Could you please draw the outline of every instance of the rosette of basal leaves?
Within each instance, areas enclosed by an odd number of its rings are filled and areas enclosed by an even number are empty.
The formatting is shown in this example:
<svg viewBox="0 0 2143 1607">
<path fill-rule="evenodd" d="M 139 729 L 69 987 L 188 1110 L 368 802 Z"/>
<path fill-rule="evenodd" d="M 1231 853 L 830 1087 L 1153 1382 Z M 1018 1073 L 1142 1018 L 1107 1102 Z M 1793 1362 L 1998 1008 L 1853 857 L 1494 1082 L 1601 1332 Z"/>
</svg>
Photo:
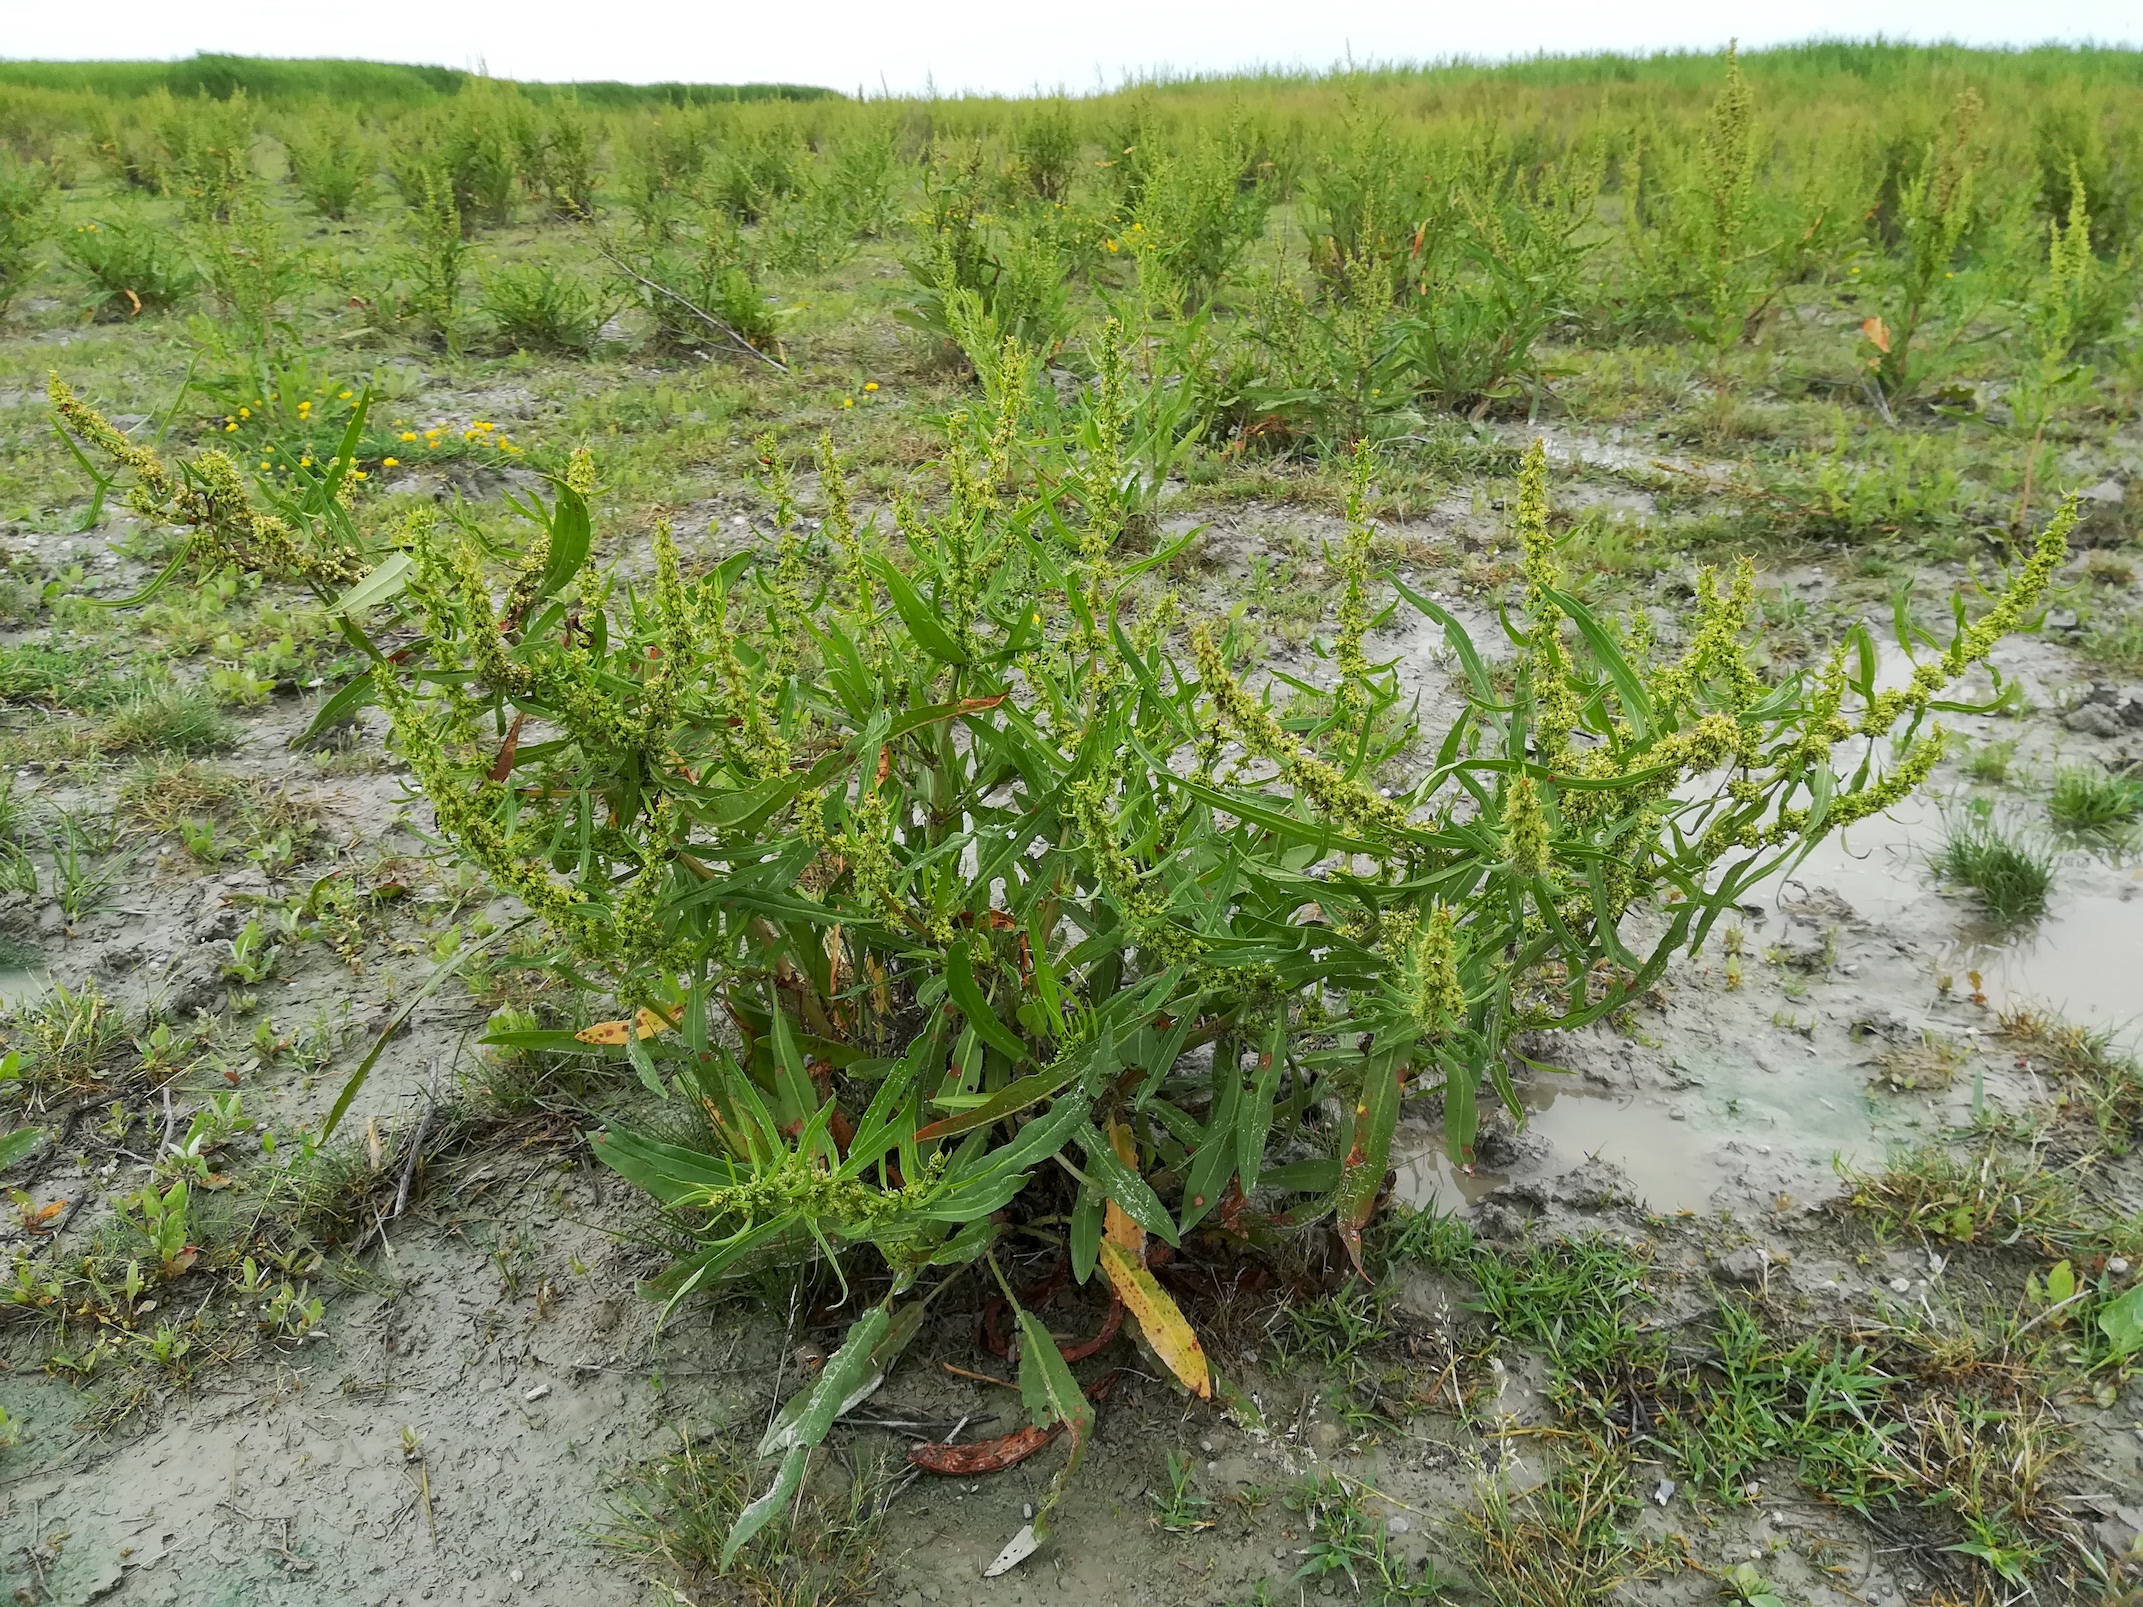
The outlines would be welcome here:
<svg viewBox="0 0 2143 1607">
<path fill-rule="evenodd" d="M 1703 577 L 1672 641 L 1642 616 L 1600 618 L 1564 588 L 1549 535 L 1546 463 L 1527 456 L 1515 515 L 1526 566 L 1491 659 L 1438 602 L 1377 571 L 1365 505 L 1374 462 L 1358 453 L 1350 529 L 1332 556 L 1345 590 L 1319 685 L 1258 673 L 1228 628 L 1183 618 L 1158 574 L 1195 533 L 1135 559 L 1121 548 L 1140 394 L 1120 358 L 1063 409 L 1017 346 L 993 365 L 987 410 L 953 421 L 937 481 L 869 522 L 851 508 L 831 441 L 819 445 L 818 523 L 803 518 L 785 454 L 761 443 L 770 539 L 717 563 L 692 560 L 661 528 L 609 569 L 590 563 L 593 471 L 583 460 L 528 506 L 531 540 L 509 551 L 430 513 L 409 516 L 357 578 L 331 501 L 260 512 L 226 461 L 168 468 L 65 398 L 64 421 L 134 474 L 136 506 L 193 524 L 214 559 L 348 585 L 337 606 L 373 667 L 330 707 L 376 699 L 448 845 L 543 921 L 560 975 L 617 998 L 627 1019 L 604 1043 L 522 1032 L 513 1043 L 617 1056 L 699 1125 L 690 1143 L 609 1131 L 596 1152 L 667 1204 L 698 1245 L 657 1287 L 675 1301 L 751 1261 L 871 1253 L 900 1283 L 980 1257 L 1008 1220 L 1062 1216 L 1079 1278 L 1104 1263 L 1135 1286 L 1134 1317 L 1187 1383 L 1206 1377 L 1165 1290 L 1136 1283 L 1147 1240 L 1332 1221 L 1358 1258 L 1404 1099 L 1436 1094 L 1453 1154 L 1468 1156 L 1483 1092 L 1516 1106 L 1506 1067 L 1514 1035 L 1579 1026 L 1631 1002 L 1748 887 L 1815 840 L 1906 795 L 1940 755 L 1932 717 L 2003 632 L 2025 622 L 2065 547 L 2065 509 L 1999 595 L 1928 651 L 1906 688 L 1879 691 L 1865 632 L 1807 671 L 1772 673 L 1756 653 L 1751 573 Z M 1379 629 L 1423 620 L 1448 643 L 1466 706 L 1444 729 L 1419 731 L 1395 669 L 1371 656 Z"/>
</svg>

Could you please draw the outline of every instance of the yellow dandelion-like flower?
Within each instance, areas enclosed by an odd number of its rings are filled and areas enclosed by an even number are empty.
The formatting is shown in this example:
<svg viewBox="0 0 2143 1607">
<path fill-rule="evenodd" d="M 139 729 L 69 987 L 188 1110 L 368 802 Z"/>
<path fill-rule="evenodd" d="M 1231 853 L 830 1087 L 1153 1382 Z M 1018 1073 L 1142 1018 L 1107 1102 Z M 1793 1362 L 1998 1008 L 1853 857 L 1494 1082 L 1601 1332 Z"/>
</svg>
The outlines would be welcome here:
<svg viewBox="0 0 2143 1607">
<path fill-rule="evenodd" d="M 235 421 L 226 424 L 224 428 L 226 433 L 233 433 L 237 431 L 238 427 Z"/>
<path fill-rule="evenodd" d="M 864 391 L 868 393 L 875 392 L 880 388 L 878 382 L 872 381 L 867 381 L 863 387 Z"/>
<path fill-rule="evenodd" d="M 855 400 L 851 397 L 845 397 L 841 399 L 840 406 L 844 408 L 852 408 Z"/>
<path fill-rule="evenodd" d="M 399 439 L 404 442 L 413 442 L 418 439 L 416 433 L 412 431 L 405 431 L 400 434 Z"/>
<path fill-rule="evenodd" d="M 251 418 L 251 408 L 242 406 L 239 410 L 239 418 Z"/>
<path fill-rule="evenodd" d="M 351 399 L 353 392 L 345 388 L 338 393 L 338 399 Z"/>
<path fill-rule="evenodd" d="M 382 459 L 383 467 L 394 467 L 399 466 L 399 460 L 394 457 L 390 456 Z"/>
<path fill-rule="evenodd" d="M 353 470 L 350 477 L 357 480 L 363 480 L 369 477 L 366 471 L 358 470 Z"/>
<path fill-rule="evenodd" d="M 299 463 L 300 467 L 311 467 L 313 463 L 312 457 L 306 456 L 300 458 Z"/>
</svg>

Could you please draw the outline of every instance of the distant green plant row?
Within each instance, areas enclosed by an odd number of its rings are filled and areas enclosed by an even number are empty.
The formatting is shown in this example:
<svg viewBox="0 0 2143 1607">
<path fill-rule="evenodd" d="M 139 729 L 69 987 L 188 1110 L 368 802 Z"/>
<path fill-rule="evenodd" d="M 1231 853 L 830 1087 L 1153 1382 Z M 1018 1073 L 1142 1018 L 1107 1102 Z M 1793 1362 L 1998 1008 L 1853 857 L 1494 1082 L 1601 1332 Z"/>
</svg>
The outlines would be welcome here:
<svg viewBox="0 0 2143 1607">
<path fill-rule="evenodd" d="M 454 96 L 483 75 L 439 66 L 340 59 L 277 59 L 201 53 L 175 61 L 0 61 L 0 84 L 126 98 L 161 92 L 226 99 L 239 92 L 267 102 L 323 99 L 406 106 Z M 833 90 L 804 85 L 667 83 L 644 85 L 607 81 L 521 86 L 538 100 L 561 95 L 602 107 L 697 104 L 778 99 L 811 99 L 835 95 Z"/>
</svg>

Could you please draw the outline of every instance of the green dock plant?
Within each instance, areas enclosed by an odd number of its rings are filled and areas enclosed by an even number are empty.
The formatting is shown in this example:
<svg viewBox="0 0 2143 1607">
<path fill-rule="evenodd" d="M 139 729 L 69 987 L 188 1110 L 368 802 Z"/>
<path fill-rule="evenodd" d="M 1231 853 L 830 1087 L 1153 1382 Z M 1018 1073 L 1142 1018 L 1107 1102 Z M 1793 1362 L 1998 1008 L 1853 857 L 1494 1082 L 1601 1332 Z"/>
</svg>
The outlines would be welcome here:
<svg viewBox="0 0 2143 1607">
<path fill-rule="evenodd" d="M 890 529 L 858 518 L 831 442 L 818 451 L 820 524 L 805 519 L 791 461 L 771 437 L 758 447 L 772 539 L 712 565 L 690 563 L 664 527 L 612 568 L 592 564 L 594 466 L 583 456 L 526 505 L 531 537 L 505 556 L 424 506 L 367 543 L 334 495 L 269 499 L 215 449 L 168 465 L 53 382 L 60 424 L 127 473 L 138 513 L 189 528 L 197 560 L 295 579 L 329 601 L 371 667 L 328 701 L 324 722 L 376 702 L 446 845 L 539 923 L 561 976 L 618 999 L 622 1019 L 588 1033 L 494 1031 L 493 1047 L 613 1056 L 673 1108 L 665 1141 L 613 1126 L 595 1152 L 666 1205 L 691 1247 L 653 1286 L 672 1303 L 752 1265 L 822 1256 L 848 1279 L 883 1267 L 891 1282 L 761 1448 L 783 1471 L 732 1532 L 730 1553 L 787 1497 L 842 1404 L 875 1386 L 921 1314 L 914 1286 L 974 1263 L 1025 1220 L 1056 1218 L 1081 1282 L 1103 1268 L 1156 1352 L 1194 1393 L 1213 1387 L 1196 1335 L 1104 1217 L 1171 1245 L 1208 1222 L 1233 1235 L 1330 1222 L 1358 1261 L 1404 1099 L 1439 1104 L 1451 1153 L 1470 1159 L 1482 1096 L 1517 1106 L 1507 1066 L 1518 1036 L 1580 1026 L 1633 1004 L 1750 886 L 1827 833 L 1889 806 L 1925 779 L 1942 746 L 1931 716 L 2044 591 L 2075 517 L 2064 508 L 1996 600 L 1897 690 L 1880 691 L 1864 633 L 1811 672 L 1768 678 L 1752 657 L 1753 575 L 1701 575 L 1683 640 L 1659 642 L 1643 617 L 1603 619 L 1567 592 L 1549 532 L 1548 464 L 1538 443 L 1525 457 L 1516 512 L 1524 581 L 1504 620 L 1513 652 L 1494 669 L 1443 604 L 1374 567 L 1365 510 L 1376 459 L 1357 448 L 1352 528 L 1336 554 L 1348 584 L 1324 686 L 1283 698 L 1224 623 L 1183 619 L 1158 577 L 1194 536 L 1130 552 L 1127 454 L 1144 397 L 1124 354 L 1060 416 L 1040 364 L 1015 344 L 992 365 L 988 406 L 953 416 L 933 493 L 902 500 Z M 1374 632 L 1420 630 L 1448 646 L 1468 703 L 1444 730 L 1422 732 Z M 1083 1441 L 1092 1412 L 1039 1320 L 1021 1315 L 1029 1411 Z"/>
<path fill-rule="evenodd" d="M 1925 389 L 1943 369 L 1978 309 L 1958 271 L 1965 242 L 1980 216 L 1980 178 L 1985 159 L 1980 127 L 1984 108 L 1977 91 L 1967 90 L 1957 100 L 1897 196 L 1898 249 L 1877 260 L 1880 311 L 1862 325 L 1862 343 L 1877 402 L 1886 412 Z"/>
<path fill-rule="evenodd" d="M 344 223 L 372 192 L 379 154 L 373 135 L 352 115 L 334 108 L 317 108 L 293 124 L 283 139 L 290 176 L 302 198 L 319 216 L 331 222 Z"/>
<path fill-rule="evenodd" d="M 47 165 L 20 161 L 11 154 L 0 154 L 0 314 L 4 314 L 33 272 L 35 249 L 55 231 L 57 210 L 53 203 L 55 180 Z"/>
</svg>

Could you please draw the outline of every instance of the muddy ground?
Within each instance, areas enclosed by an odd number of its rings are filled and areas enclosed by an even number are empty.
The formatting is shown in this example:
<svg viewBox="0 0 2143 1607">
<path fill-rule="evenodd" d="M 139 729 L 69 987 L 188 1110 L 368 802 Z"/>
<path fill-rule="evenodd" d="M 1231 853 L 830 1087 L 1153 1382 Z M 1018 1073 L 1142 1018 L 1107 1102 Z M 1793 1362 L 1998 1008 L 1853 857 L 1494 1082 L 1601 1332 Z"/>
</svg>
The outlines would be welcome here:
<svg viewBox="0 0 2143 1607">
<path fill-rule="evenodd" d="M 0 1463 L 0 1576 L 23 1603 L 623 1603 L 680 1599 L 660 1565 L 607 1543 L 636 1467 L 699 1432 L 758 1424 L 797 1378 L 799 1347 L 834 1342 L 844 1318 L 751 1295 L 682 1311 L 661 1332 L 635 1285 L 663 1264 L 648 1203 L 594 1164 L 571 1109 L 484 1119 L 478 1033 L 493 1004 L 453 986 L 424 1001 L 386 1050 L 347 1121 L 390 1171 L 431 1104 L 466 1112 L 427 1158 L 399 1217 L 384 1182 L 361 1194 L 376 1219 L 347 1233 L 310 1282 L 326 1303 L 318 1328 L 120 1402 L 45 1370 L 18 1344 L 0 1394 L 21 1438 Z M 1844 1209 L 1839 1169 L 2050 1098 L 2047 1080 L 1999 1029 L 2002 1012 L 2028 1005 L 2125 1032 L 2143 1001 L 2143 868 L 2122 845 L 2065 843 L 2050 912 L 2020 936 L 1995 933 L 1928 866 L 1946 811 L 1975 791 L 2044 821 L 2039 789 L 2058 764 L 2143 762 L 2143 686 L 2094 684 L 2065 641 L 2054 628 L 2006 643 L 1996 661 L 2024 687 L 2022 712 L 1952 721 L 1964 738 L 1926 796 L 1833 841 L 1744 907 L 1736 977 L 1722 941 L 1674 968 L 1653 1009 L 1536 1051 L 1523 1129 L 1501 1118 L 1472 1176 L 1453 1171 L 1426 1111 L 1408 1121 L 1393 1190 L 1402 1203 L 1459 1211 L 1491 1241 L 1578 1231 L 1643 1244 L 1654 1253 L 1662 1323 L 1731 1288 L 1819 1322 L 1892 1304 L 1941 1306 L 1955 1270 L 1918 1238 L 1879 1241 Z M 1048 1549 L 1006 1578 L 980 1577 L 1054 1475 L 1056 1452 L 985 1480 L 919 1480 L 897 1494 L 879 1531 L 875 1599 L 896 1603 L 1237 1603 L 1378 1594 L 1341 1571 L 1299 1577 L 1319 1538 L 1289 1494 L 1322 1474 L 1352 1483 L 1400 1564 L 1448 1555 L 1454 1514 L 1539 1478 L 1553 1420 L 1538 1362 L 1506 1347 L 1485 1388 L 1391 1417 L 1353 1415 L 1326 1359 L 1285 1359 L 1283 1293 L 1216 1264 L 1201 1302 L 1218 1361 L 1255 1410 L 1187 1403 L 1131 1354 Z M 48 898 L 11 895 L 0 916 L 21 960 L 4 985 L 21 1010 L 56 984 L 184 1023 L 258 998 L 232 1031 L 315 1023 L 332 1044 L 322 1058 L 221 1059 L 171 1085 L 165 1139 L 214 1093 L 237 1089 L 251 1118 L 284 1135 L 318 1125 L 350 1069 L 433 967 L 441 933 L 504 912 L 426 854 L 423 808 L 369 734 L 323 756 L 292 749 L 326 689 L 290 688 L 242 719 L 242 741 L 215 764 L 317 813 L 314 844 L 275 876 L 241 861 L 201 865 L 170 836 L 145 833 L 107 906 L 72 921 Z M 1716 1572 L 1753 1556 L 1788 1601 L 1894 1607 L 1956 1586 L 1893 1531 L 1799 1496 L 1790 1478 L 1738 1507 L 1692 1502 L 1642 1470 L 1649 1537 L 1680 1536 L 1692 1561 L 1625 1588 L 1650 1600 L 1717 1600 Z M 985 1435 L 1018 1422 L 1017 1396 L 962 1374 L 1005 1370 L 976 1340 L 979 1289 L 952 1295 L 864 1416 Z M 38 1255 L 93 1237 L 144 1175 L 149 1123 L 97 1142 L 98 1109 L 42 1166 L 0 1239 Z M 2143 1391 L 2067 1402 L 2083 1524 L 2117 1555 L 2143 1524 Z M 247 985 L 226 975 L 244 925 L 336 870 L 397 895 L 346 954 L 292 944 L 275 976 Z M 1259 553 L 1315 546 L 1328 523 L 1300 509 L 1237 503 L 1206 511 L 1195 583 L 1220 599 L 1246 592 Z M 1438 512 L 1387 532 L 1420 584 L 1450 588 L 1500 541 L 1501 514 L 1463 485 Z M 1462 1287 L 1400 1265 L 1381 1311 L 1385 1345 L 1432 1359 L 1480 1332 Z M 114 596 L 142 580 L 122 514 L 83 534 L 8 533 L 10 567 L 28 580 L 83 564 L 89 588 Z M 1557 438 L 1559 506 L 1605 500 L 1642 517 L 1655 470 L 1609 443 Z M 1818 640 L 1865 616 L 1888 630 L 1882 595 L 1821 556 L 1764 580 L 1802 603 Z M 111 765 L 25 762 L 15 796 L 33 808 L 111 811 L 120 779 Z M 1383 638 L 1432 709 L 1448 689 L 1435 639 Z M 906 1432 L 860 1427 L 838 1436 L 829 1474 L 904 1451 Z M 2109 1217 L 2143 1206 L 2135 1161 L 2107 1157 L 2091 1185 Z M 1964 1046 L 1933 1086 L 1900 1087 L 1897 1056 L 1933 1040 Z M 1187 1533 L 1156 1525 L 1171 1450 L 1189 1457 Z M 1961 767 L 1975 746 L 2015 742 L 2009 784 L 1975 783 Z M 694 510 L 706 546 L 734 542 L 733 509 Z M 1276 643 L 1275 667 L 1308 660 Z"/>
</svg>

